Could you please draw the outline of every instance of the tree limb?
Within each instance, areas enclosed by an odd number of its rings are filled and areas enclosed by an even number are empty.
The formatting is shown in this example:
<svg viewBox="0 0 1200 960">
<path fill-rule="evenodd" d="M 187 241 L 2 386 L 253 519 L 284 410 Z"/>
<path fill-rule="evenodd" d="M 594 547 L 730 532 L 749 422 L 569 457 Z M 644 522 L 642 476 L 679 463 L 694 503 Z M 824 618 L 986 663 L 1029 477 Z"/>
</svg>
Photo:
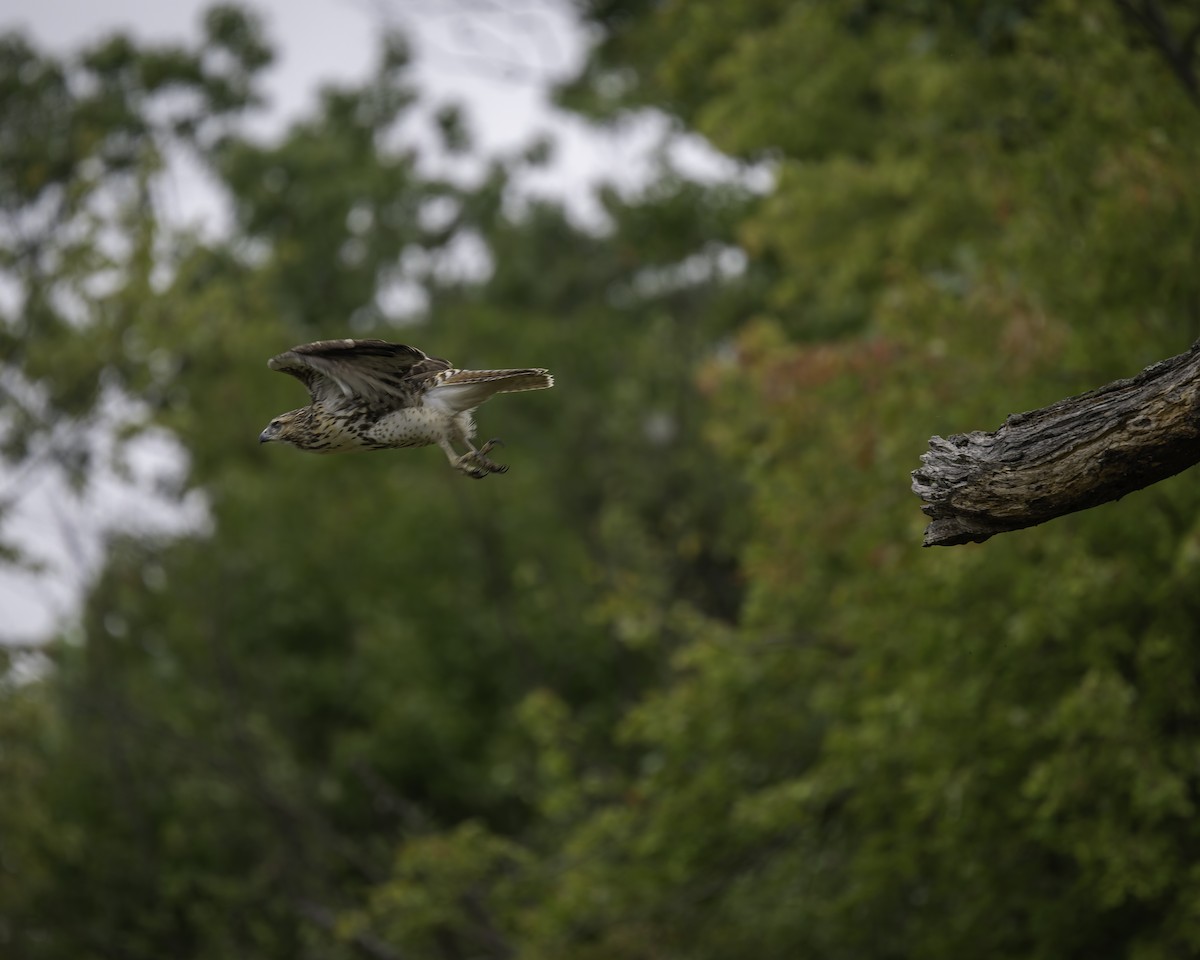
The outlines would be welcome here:
<svg viewBox="0 0 1200 960">
<path fill-rule="evenodd" d="M 923 500 L 922 511 L 933 519 L 924 534 L 924 546 L 949 545 L 985 541 L 995 534 L 1037 525 L 1053 518 L 1106 503 L 1171 476 L 1200 462 L 1200 344 L 1198 340 L 1187 353 L 1151 365 L 1133 378 L 1118 381 L 1031 412 L 1010 416 L 998 430 L 930 438 L 930 448 L 921 458 L 923 466 L 912 473 L 912 490 Z"/>
<path fill-rule="evenodd" d="M 1117 9 L 1135 25 L 1143 30 L 1147 37 L 1183 86 L 1193 103 L 1200 107 L 1200 81 L 1197 77 L 1195 57 L 1200 29 L 1200 21 L 1181 39 L 1177 38 L 1167 17 L 1155 0 L 1113 0 Z"/>
</svg>

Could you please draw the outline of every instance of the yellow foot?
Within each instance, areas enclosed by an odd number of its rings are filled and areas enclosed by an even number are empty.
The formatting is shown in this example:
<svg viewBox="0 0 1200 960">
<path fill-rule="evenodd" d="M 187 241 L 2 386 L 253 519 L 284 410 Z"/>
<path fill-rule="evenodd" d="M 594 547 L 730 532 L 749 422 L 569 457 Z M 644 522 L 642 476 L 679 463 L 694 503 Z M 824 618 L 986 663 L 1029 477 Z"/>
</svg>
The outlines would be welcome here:
<svg viewBox="0 0 1200 960">
<path fill-rule="evenodd" d="M 470 477 L 481 479 L 492 473 L 506 473 L 509 466 L 496 463 L 489 459 L 486 455 L 494 446 L 503 445 L 499 440 L 494 439 L 486 442 L 480 449 L 471 451 L 458 458 L 454 466 Z"/>
</svg>

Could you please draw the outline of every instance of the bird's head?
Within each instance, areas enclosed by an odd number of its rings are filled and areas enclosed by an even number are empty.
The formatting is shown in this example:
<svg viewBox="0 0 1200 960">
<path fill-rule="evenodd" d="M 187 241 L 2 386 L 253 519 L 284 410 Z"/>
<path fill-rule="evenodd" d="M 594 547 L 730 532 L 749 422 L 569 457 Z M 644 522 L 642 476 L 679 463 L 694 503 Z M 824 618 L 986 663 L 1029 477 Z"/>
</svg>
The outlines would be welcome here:
<svg viewBox="0 0 1200 960">
<path fill-rule="evenodd" d="M 307 434 L 307 429 L 309 418 L 310 408 L 302 408 L 281 414 L 272 419 L 266 427 L 260 434 L 260 443 L 273 442 L 281 442 L 303 447 L 303 439 Z"/>
</svg>

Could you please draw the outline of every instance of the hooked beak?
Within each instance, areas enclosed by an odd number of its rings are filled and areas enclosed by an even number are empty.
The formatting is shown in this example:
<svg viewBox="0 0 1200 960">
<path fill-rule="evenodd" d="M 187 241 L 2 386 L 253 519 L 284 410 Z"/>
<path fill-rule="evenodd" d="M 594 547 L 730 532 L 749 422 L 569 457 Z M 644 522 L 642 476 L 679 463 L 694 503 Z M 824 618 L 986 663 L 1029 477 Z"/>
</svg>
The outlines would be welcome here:
<svg viewBox="0 0 1200 960">
<path fill-rule="evenodd" d="M 275 425 L 268 425 L 260 434 L 259 440 L 260 444 L 274 440 L 278 429 Z"/>
</svg>

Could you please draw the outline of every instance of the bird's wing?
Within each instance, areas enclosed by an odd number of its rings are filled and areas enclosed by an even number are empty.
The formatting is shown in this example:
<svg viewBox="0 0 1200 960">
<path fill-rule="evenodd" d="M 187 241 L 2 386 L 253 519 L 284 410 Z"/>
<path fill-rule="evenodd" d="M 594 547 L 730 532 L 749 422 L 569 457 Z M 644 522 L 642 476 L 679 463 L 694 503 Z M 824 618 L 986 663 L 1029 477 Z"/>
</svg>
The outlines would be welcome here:
<svg viewBox="0 0 1200 960">
<path fill-rule="evenodd" d="M 368 402 L 411 400 L 421 382 L 452 366 L 448 361 L 428 356 L 415 347 L 373 339 L 361 340 L 344 339 L 323 341 L 300 345 L 272 358 L 268 363 L 269 368 L 293 375 L 306 385 L 314 401 L 364 400 Z"/>
</svg>

